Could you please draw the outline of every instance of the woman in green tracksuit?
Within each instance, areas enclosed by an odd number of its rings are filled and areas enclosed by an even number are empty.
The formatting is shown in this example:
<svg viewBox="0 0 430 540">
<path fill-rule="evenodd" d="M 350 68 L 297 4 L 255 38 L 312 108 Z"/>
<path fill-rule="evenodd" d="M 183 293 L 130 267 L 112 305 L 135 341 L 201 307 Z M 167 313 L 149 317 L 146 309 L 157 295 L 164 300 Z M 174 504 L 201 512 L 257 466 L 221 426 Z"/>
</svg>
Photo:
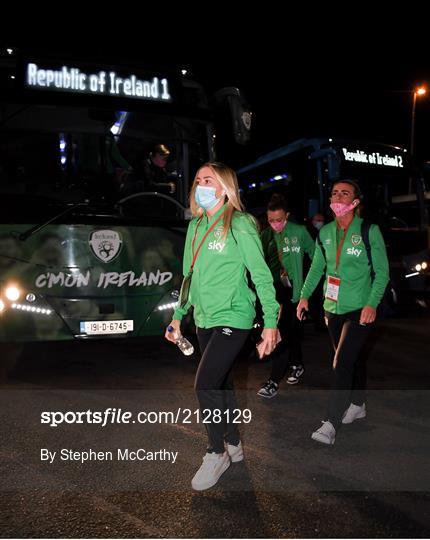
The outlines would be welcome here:
<svg viewBox="0 0 430 540">
<path fill-rule="evenodd" d="M 270 200 L 267 209 L 267 215 L 269 227 L 262 232 L 262 241 L 265 258 L 272 272 L 278 302 L 282 305 L 282 313 L 278 324 L 282 337 L 282 342 L 272 355 L 272 367 L 270 377 L 258 391 L 258 395 L 264 398 L 272 398 L 277 394 L 280 383 L 288 369 L 286 381 L 290 384 L 297 384 L 304 371 L 301 342 L 302 329 L 300 323 L 296 318 L 296 309 L 303 283 L 303 262 L 305 252 L 312 260 L 315 244 L 306 228 L 289 220 L 289 210 L 285 198 L 279 194 L 274 194 Z"/>
<path fill-rule="evenodd" d="M 325 298 L 324 307 L 328 329 L 335 351 L 333 363 L 333 383 L 328 406 L 327 419 L 312 435 L 313 439 L 326 444 L 334 444 L 336 432 L 342 423 L 347 424 L 366 416 L 364 388 L 366 380 L 365 359 L 360 353 L 372 329 L 376 316 L 376 309 L 382 298 L 389 279 L 388 263 L 384 241 L 378 226 L 373 224 L 368 231 L 372 268 L 369 263 L 369 257 L 363 237 L 362 219 L 355 213 L 362 199 L 358 184 L 351 180 L 342 180 L 333 185 L 330 206 L 335 215 L 335 220 L 322 228 L 317 242 L 313 261 L 301 292 L 301 299 L 297 308 L 297 316 L 308 307 L 308 299 L 316 287 L 325 269 L 325 281 L 324 288 Z"/>
<path fill-rule="evenodd" d="M 260 356 L 272 353 L 279 339 L 277 321 L 279 306 L 276 300 L 271 273 L 264 260 L 261 243 L 254 219 L 244 212 L 240 199 L 236 174 L 228 167 L 219 163 L 207 163 L 198 169 L 190 195 L 190 206 L 194 216 L 188 227 L 183 260 L 184 280 L 181 291 L 180 303 L 164 336 L 173 343 L 180 334 L 180 321 L 192 305 L 202 357 L 196 374 L 195 387 L 201 411 L 211 411 L 211 422 L 206 424 L 209 443 L 202 464 L 192 480 L 192 487 L 198 491 L 214 486 L 230 463 L 243 460 L 243 452 L 237 425 L 233 422 L 233 410 L 237 409 L 232 376 L 232 364 L 245 342 L 253 325 L 255 316 L 255 293 L 248 287 L 247 270 L 249 271 L 264 312 L 264 328 L 258 349 Z"/>
</svg>

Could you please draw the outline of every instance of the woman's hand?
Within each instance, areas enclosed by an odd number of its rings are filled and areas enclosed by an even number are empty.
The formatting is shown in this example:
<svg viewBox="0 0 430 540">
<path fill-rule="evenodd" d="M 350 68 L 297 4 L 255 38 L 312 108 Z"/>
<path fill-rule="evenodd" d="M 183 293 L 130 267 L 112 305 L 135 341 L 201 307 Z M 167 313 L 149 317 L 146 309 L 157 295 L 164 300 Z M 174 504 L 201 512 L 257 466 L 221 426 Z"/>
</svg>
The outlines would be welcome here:
<svg viewBox="0 0 430 540">
<path fill-rule="evenodd" d="M 262 340 L 257 346 L 258 355 L 261 358 L 272 353 L 276 346 L 281 340 L 278 328 L 265 328 L 261 334 Z"/>
<path fill-rule="evenodd" d="M 303 314 L 303 310 L 308 311 L 308 300 L 303 298 L 298 302 L 296 313 L 297 313 L 297 318 L 300 320 L 302 320 Z"/>
<path fill-rule="evenodd" d="M 169 325 L 169 326 L 173 328 L 173 330 L 169 332 L 170 331 L 166 328 L 165 334 L 165 338 L 169 341 L 175 343 L 177 338 L 181 335 L 180 326 L 181 321 L 179 320 L 172 320 Z"/>
<path fill-rule="evenodd" d="M 376 309 L 370 306 L 364 306 L 361 312 L 360 319 L 360 324 L 363 325 L 369 324 L 374 322 L 376 318 Z"/>
</svg>

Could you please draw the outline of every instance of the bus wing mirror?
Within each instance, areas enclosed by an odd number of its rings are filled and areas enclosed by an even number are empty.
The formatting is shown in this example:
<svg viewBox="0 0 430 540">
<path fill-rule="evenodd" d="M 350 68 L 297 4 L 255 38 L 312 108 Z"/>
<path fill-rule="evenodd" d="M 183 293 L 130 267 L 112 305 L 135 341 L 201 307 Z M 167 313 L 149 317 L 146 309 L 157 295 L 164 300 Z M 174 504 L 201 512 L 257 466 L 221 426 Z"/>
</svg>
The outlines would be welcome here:
<svg viewBox="0 0 430 540">
<path fill-rule="evenodd" d="M 324 159 L 327 163 L 328 179 L 332 181 L 336 180 L 340 177 L 341 163 L 341 158 L 336 153 L 334 149 L 330 148 L 324 148 L 322 149 L 318 149 L 309 155 L 309 159 Z"/>
<path fill-rule="evenodd" d="M 217 103 L 221 103 L 225 102 L 228 104 L 232 121 L 232 125 L 234 138 L 237 143 L 244 145 L 248 143 L 250 139 L 252 120 L 252 112 L 245 102 L 238 88 L 234 87 L 226 87 L 217 91 L 214 96 Z"/>
</svg>

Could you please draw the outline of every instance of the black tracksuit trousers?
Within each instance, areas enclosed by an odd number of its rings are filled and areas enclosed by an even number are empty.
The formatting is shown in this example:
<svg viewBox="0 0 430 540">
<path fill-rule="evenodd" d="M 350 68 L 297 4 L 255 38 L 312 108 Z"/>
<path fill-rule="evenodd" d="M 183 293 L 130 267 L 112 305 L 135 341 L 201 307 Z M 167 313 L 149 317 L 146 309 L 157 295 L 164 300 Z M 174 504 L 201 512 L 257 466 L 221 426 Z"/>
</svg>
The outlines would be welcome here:
<svg viewBox="0 0 430 540">
<path fill-rule="evenodd" d="M 224 453 L 224 442 L 234 445 L 239 444 L 240 438 L 237 424 L 232 422 L 235 416 L 233 412 L 238 407 L 234 391 L 232 368 L 233 363 L 250 334 L 250 330 L 246 330 L 229 327 L 216 327 L 207 329 L 197 328 L 197 335 L 202 355 L 195 379 L 195 389 L 200 406 L 201 418 L 209 418 L 209 422 L 205 424 L 209 441 L 207 452 Z"/>
<path fill-rule="evenodd" d="M 276 293 L 276 299 L 282 306 L 282 311 L 278 326 L 282 340 L 276 348 L 268 358 L 272 363 L 272 367 L 270 379 L 279 384 L 285 375 L 289 366 L 303 366 L 302 343 L 301 345 L 303 331 L 302 324 L 298 319 L 296 315 L 297 303 L 291 303 L 292 292 L 292 288 L 288 288 L 278 283 L 275 285 Z"/>
<path fill-rule="evenodd" d="M 350 403 L 360 406 L 365 402 L 366 374 L 366 359 L 361 353 L 374 325 L 370 324 L 363 326 L 359 324 L 361 309 L 340 315 L 325 312 L 329 332 L 335 353 L 333 363 L 333 378 L 329 401 L 327 418 L 337 430 L 341 424 L 343 415 Z"/>
</svg>

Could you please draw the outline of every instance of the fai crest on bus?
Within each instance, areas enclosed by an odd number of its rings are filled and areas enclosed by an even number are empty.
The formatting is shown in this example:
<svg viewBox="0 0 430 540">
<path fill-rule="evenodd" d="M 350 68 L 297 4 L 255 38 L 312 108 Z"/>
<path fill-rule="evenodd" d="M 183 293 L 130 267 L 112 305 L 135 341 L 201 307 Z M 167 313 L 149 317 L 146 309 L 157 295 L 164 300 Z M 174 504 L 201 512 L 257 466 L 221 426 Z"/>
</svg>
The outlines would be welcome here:
<svg viewBox="0 0 430 540">
<path fill-rule="evenodd" d="M 122 247 L 122 240 L 121 236 L 117 231 L 109 230 L 99 230 L 91 233 L 89 243 L 93 253 L 98 259 L 105 263 L 112 261 L 120 252 Z"/>
</svg>

